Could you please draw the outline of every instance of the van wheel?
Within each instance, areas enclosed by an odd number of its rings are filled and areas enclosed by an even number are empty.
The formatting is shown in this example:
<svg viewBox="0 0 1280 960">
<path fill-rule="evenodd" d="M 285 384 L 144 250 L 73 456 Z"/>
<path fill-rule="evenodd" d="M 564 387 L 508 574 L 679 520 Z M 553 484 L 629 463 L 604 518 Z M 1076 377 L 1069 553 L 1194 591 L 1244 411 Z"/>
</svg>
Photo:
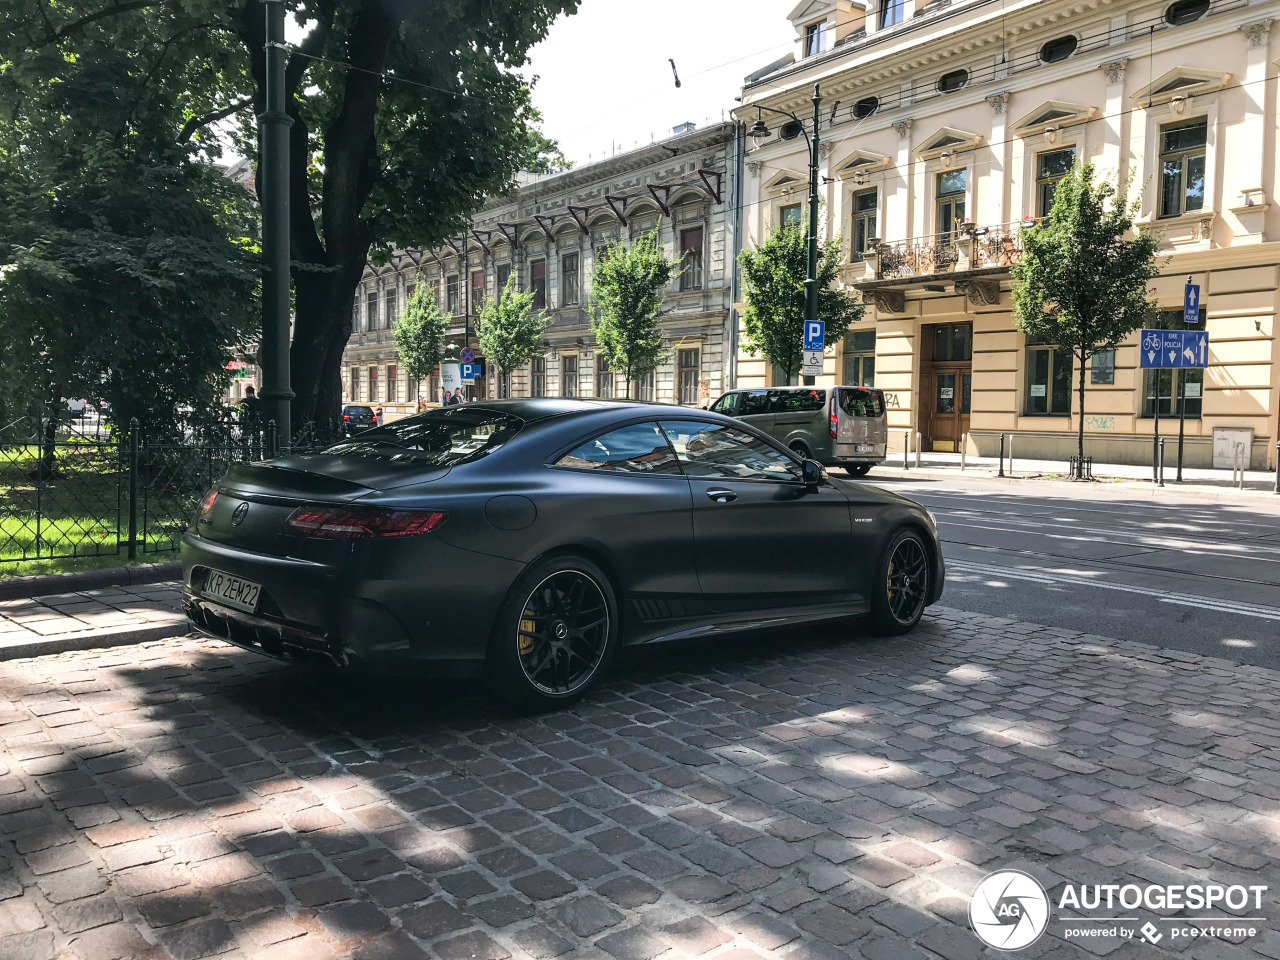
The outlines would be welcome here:
<svg viewBox="0 0 1280 960">
<path fill-rule="evenodd" d="M 803 459 L 813 459 L 812 455 L 807 445 L 800 441 L 796 441 L 789 445 L 791 450 Z"/>
<path fill-rule="evenodd" d="M 931 588 L 932 571 L 928 552 L 919 533 L 909 526 L 900 529 L 891 537 L 878 561 L 876 575 L 872 587 L 871 606 L 872 622 L 875 630 L 882 635 L 899 635 L 911 631 L 918 623 L 927 604 Z"/>
<path fill-rule="evenodd" d="M 583 557 L 561 555 L 531 565 L 511 589 L 496 617 L 486 665 L 490 686 L 506 698 L 528 707 L 545 708 L 567 705 L 579 699 L 605 672 L 617 646 L 620 625 L 616 600 L 610 581 L 600 568 Z"/>
<path fill-rule="evenodd" d="M 872 464 L 859 464 L 844 467 L 846 473 L 851 477 L 861 477 L 866 475 L 871 468 Z"/>
</svg>

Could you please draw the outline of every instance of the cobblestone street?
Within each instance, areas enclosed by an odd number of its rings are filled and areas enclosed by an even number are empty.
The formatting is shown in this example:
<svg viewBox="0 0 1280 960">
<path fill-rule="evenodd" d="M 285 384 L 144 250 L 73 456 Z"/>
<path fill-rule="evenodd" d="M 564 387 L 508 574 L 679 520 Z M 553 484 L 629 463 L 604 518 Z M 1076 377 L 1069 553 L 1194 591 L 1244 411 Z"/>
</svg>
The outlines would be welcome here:
<svg viewBox="0 0 1280 960">
<path fill-rule="evenodd" d="M 290 668 L 209 640 L 182 639 L 6 663 L 3 675 L 0 770 L 0 958 L 239 957 L 261 960 L 355 958 L 658 958 L 973 958 L 984 954 L 967 921 L 968 896 L 982 876 L 1003 866 L 1026 870 L 1052 891 L 1062 883 L 1269 883 L 1259 935 L 1242 942 L 1067 941 L 1056 908 L 1046 935 L 1020 956 L 1280 957 L 1274 897 L 1280 882 L 1280 673 L 936 607 L 911 638 L 873 641 L 848 628 L 630 656 L 586 703 L 565 712 L 517 717 L 474 690 L 414 679 L 369 680 Z"/>
</svg>

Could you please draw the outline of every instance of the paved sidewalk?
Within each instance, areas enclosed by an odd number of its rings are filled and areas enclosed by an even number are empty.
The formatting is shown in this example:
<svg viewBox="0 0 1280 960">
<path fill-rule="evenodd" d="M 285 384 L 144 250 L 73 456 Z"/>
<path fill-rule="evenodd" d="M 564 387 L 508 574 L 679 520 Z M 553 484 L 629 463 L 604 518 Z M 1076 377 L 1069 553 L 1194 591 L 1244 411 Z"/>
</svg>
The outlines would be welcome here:
<svg viewBox="0 0 1280 960">
<path fill-rule="evenodd" d="M 1174 941 L 1172 930 L 1187 923 L 1139 909 L 1163 934 L 1158 946 L 1121 938 L 1072 940 L 1056 907 L 1044 938 L 1018 956 L 1130 960 L 1280 957 L 1280 672 L 937 607 L 911 637 L 874 641 L 847 627 L 757 637 L 633 656 L 581 706 L 538 716 L 515 716 L 469 688 L 405 677 L 370 680 L 285 666 L 213 641 L 192 638 L 10 662 L 0 676 L 0 934 L 26 958 L 208 957 L 261 960 L 526 958 L 975 960 L 984 954 L 967 921 L 968 896 L 982 876 L 1004 866 L 1027 870 L 1056 895 L 1064 882 L 1270 884 L 1256 936 Z"/>
<path fill-rule="evenodd" d="M 181 582 L 159 583 L 97 589 L 32 598 L 0 601 L 0 660 L 49 654 L 86 647 L 101 647 L 144 642 L 184 633 L 186 621 L 181 612 Z"/>
</svg>

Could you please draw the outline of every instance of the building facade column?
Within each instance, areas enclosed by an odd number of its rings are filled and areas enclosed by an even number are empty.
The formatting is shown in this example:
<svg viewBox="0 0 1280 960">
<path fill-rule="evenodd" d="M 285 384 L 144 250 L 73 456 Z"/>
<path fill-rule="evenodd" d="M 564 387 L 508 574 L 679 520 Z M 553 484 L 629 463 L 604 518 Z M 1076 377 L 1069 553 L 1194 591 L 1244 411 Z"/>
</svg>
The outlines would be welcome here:
<svg viewBox="0 0 1280 960">
<path fill-rule="evenodd" d="M 907 239 L 911 234 L 912 215 L 911 206 L 911 185 L 910 142 L 912 119 L 906 119 L 893 124 L 898 137 L 898 147 L 895 170 L 897 178 L 891 199 L 886 192 L 885 228 L 882 239 L 891 242 Z"/>
<path fill-rule="evenodd" d="M 992 134 L 990 142 L 991 166 L 984 187 L 986 194 L 984 199 L 985 223 L 989 225 L 1003 224 L 1006 219 L 1005 213 L 1006 205 L 1005 195 L 1007 186 L 1005 175 L 1008 146 L 1006 142 L 1008 92 L 1003 92 L 985 97 L 993 110 Z"/>
<path fill-rule="evenodd" d="M 1128 58 L 1105 63 L 1101 65 L 1107 81 L 1105 103 L 1103 152 L 1100 165 L 1104 171 L 1119 173 L 1123 159 L 1122 140 L 1124 112 L 1124 79 Z"/>
<path fill-rule="evenodd" d="M 1224 206 L 1229 202 L 1237 203 L 1230 208 L 1240 222 L 1243 233 L 1236 234 L 1232 243 L 1260 243 L 1265 239 L 1263 235 L 1265 215 L 1269 207 L 1264 181 L 1264 160 L 1267 156 L 1265 112 L 1269 39 L 1272 22 L 1270 18 L 1241 26 L 1248 43 L 1245 75 L 1242 87 L 1244 108 L 1240 132 L 1240 145 L 1234 163 L 1240 188 L 1238 197 L 1223 198 Z"/>
</svg>

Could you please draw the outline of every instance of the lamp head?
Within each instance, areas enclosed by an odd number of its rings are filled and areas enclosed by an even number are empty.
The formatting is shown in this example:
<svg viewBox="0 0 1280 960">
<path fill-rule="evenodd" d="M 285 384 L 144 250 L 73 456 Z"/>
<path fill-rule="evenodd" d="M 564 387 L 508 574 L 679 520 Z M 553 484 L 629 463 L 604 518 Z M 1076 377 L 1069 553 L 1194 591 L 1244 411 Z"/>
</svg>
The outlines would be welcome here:
<svg viewBox="0 0 1280 960">
<path fill-rule="evenodd" d="M 771 131 L 761 117 L 751 126 L 750 134 L 757 144 L 761 143 L 771 135 Z"/>
</svg>

